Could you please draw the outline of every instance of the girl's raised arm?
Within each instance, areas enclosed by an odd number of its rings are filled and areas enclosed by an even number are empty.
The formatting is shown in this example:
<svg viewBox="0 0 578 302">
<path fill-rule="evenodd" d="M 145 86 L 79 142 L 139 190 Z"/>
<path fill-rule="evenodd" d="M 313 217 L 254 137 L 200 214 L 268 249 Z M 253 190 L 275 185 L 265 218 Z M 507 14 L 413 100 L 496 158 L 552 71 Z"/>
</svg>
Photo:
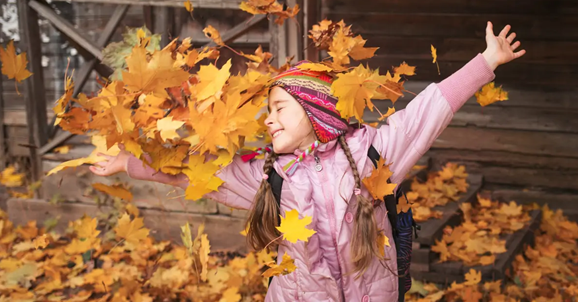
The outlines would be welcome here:
<svg viewBox="0 0 578 302">
<path fill-rule="evenodd" d="M 506 36 L 510 28 L 508 24 L 497 37 L 493 35 L 492 24 L 488 22 L 486 33 L 487 48 L 484 52 L 477 55 L 460 69 L 439 83 L 432 83 L 411 101 L 406 108 L 395 113 L 388 118 L 388 124 L 380 127 L 373 144 L 385 158 L 387 163 L 391 163 L 392 183 L 400 183 L 410 169 L 431 146 L 435 140 L 448 125 L 458 109 L 483 86 L 495 78 L 494 70 L 498 66 L 520 57 L 524 54 L 524 50 L 513 52 L 520 44 L 520 42 L 512 43 L 516 33 Z"/>
</svg>

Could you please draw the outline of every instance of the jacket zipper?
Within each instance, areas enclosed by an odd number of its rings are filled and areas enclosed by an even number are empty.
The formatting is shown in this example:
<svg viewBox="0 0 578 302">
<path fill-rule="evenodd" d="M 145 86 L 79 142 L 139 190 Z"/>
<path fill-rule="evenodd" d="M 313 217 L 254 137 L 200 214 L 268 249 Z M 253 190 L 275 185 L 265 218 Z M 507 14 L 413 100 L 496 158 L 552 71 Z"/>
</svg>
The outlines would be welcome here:
<svg viewBox="0 0 578 302">
<path fill-rule="evenodd" d="M 340 287 L 341 289 L 338 295 L 339 300 L 341 300 L 343 289 L 343 276 L 341 265 L 339 250 L 337 242 L 336 233 L 336 225 L 335 208 L 333 202 L 329 199 L 323 186 L 321 186 L 321 190 L 322 190 L 325 201 L 325 205 L 329 215 L 331 235 L 337 257 L 338 264 L 340 276 Z M 320 158 L 316 155 L 314 156 L 316 163 L 315 170 L 321 174 L 321 179 L 322 183 L 327 182 L 327 176 L 322 166 Z"/>
</svg>

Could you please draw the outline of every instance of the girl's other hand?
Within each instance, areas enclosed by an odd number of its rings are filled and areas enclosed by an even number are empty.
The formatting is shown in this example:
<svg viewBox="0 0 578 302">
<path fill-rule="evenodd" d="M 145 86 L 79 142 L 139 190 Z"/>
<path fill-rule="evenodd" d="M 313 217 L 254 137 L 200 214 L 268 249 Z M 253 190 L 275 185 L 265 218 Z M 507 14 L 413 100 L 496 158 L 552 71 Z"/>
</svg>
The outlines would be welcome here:
<svg viewBox="0 0 578 302">
<path fill-rule="evenodd" d="M 516 36 L 514 32 L 507 36 L 508 33 L 511 28 L 511 25 L 506 25 L 502 30 L 498 36 L 494 35 L 492 22 L 488 21 L 486 29 L 486 36 L 487 48 L 482 54 L 492 69 L 495 70 L 500 65 L 507 63 L 524 55 L 526 50 L 522 50 L 515 52 L 513 51 L 521 45 L 520 40 L 512 44 L 513 41 Z"/>
<path fill-rule="evenodd" d="M 124 147 L 119 145 L 119 148 L 122 150 L 115 156 L 107 155 L 102 153 L 98 153 L 98 156 L 101 156 L 105 158 L 105 160 L 96 163 L 88 168 L 95 174 L 101 176 L 109 176 L 121 172 L 126 172 L 126 168 L 128 160 L 131 155 L 131 153 L 125 150 Z"/>
</svg>

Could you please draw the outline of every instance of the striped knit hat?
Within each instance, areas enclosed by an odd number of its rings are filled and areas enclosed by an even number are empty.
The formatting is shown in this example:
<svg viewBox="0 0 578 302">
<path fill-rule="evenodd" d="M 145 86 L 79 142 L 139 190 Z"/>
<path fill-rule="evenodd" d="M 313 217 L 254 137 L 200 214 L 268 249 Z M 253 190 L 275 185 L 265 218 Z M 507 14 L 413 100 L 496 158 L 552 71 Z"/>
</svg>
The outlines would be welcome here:
<svg viewBox="0 0 578 302">
<path fill-rule="evenodd" d="M 331 84 L 333 79 L 328 73 L 306 70 L 301 70 L 296 67 L 304 63 L 310 63 L 307 61 L 301 61 L 286 71 L 281 73 L 275 77 L 271 87 L 278 86 L 282 88 L 294 97 L 302 106 L 305 110 L 310 120 L 318 140 L 324 144 L 338 137 L 347 131 L 348 127 L 348 120 L 341 118 L 340 114 L 336 108 L 337 98 L 331 94 Z"/>
</svg>

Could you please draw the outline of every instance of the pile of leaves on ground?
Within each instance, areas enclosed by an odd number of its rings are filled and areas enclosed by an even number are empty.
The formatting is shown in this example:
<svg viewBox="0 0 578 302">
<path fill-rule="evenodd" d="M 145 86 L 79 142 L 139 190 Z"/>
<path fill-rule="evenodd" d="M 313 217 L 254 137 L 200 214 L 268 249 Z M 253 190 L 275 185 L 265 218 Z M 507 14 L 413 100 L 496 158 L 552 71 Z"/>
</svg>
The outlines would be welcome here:
<svg viewBox="0 0 578 302">
<path fill-rule="evenodd" d="M 463 213 L 463 221 L 461 225 L 454 227 L 447 226 L 444 230 L 443 236 L 441 240 L 436 240 L 436 244 L 432 247 L 432 251 L 439 253 L 440 262 L 451 261 L 460 261 L 469 266 L 482 265 L 489 265 L 494 263 L 496 258 L 495 255 L 506 252 L 506 241 L 503 235 L 512 233 L 525 227 L 531 219 L 528 213 L 530 206 L 526 206 L 527 210 L 523 210 L 523 205 L 517 205 L 513 200 L 508 204 L 486 199 L 478 195 L 478 203 L 473 207 L 471 203 L 463 203 L 459 205 Z"/>
<path fill-rule="evenodd" d="M 425 182 L 420 181 L 416 176 L 411 185 L 411 191 L 406 193 L 407 199 L 412 208 L 412 212 L 416 221 L 421 222 L 425 221 L 431 218 L 441 218 L 442 212 L 431 208 L 445 205 L 449 202 L 454 202 L 458 200 L 463 193 L 467 192 L 469 185 L 467 182 L 467 175 L 465 166 L 449 162 L 443 167 L 441 171 L 430 171 Z"/>
<path fill-rule="evenodd" d="M 485 301 L 505 301 L 509 302 L 518 301 L 535 301 L 540 302 L 553 301 L 557 302 L 568 301 L 574 301 L 578 295 L 578 224 L 570 221 L 563 214 L 561 210 L 551 211 L 546 204 L 542 209 L 542 217 L 541 228 L 536 231 L 535 247 L 526 247 L 524 253 L 517 255 L 508 274 L 507 283 L 502 286 L 501 280 L 481 283 L 481 273 L 472 269 L 466 276 L 466 281 L 462 283 L 453 283 L 448 287 L 427 283 L 415 282 L 413 288 L 407 296 L 407 301 L 431 302 L 440 301 L 468 301 L 472 302 Z M 500 206 L 488 200 L 480 199 L 480 209 L 469 211 L 471 228 L 487 218 L 473 218 L 477 216 L 487 217 L 491 215 L 502 216 L 482 231 L 487 233 L 498 227 L 504 232 L 511 231 L 518 228 L 529 212 L 538 206 L 523 207 L 511 203 Z M 471 234 L 462 226 L 458 232 L 469 241 L 460 240 L 456 243 L 462 246 L 471 240 Z M 454 257 L 447 246 L 443 253 L 449 258 Z M 451 233 L 444 237 L 443 241 L 447 243 Z M 487 256 L 478 257 L 474 256 L 473 259 L 480 259 Z M 474 248 L 479 244 L 469 244 Z M 495 243 L 496 248 L 502 246 Z"/>
<path fill-rule="evenodd" d="M 111 229 L 112 236 L 104 236 L 102 225 L 97 219 L 86 216 L 69 223 L 66 233 L 61 235 L 38 226 L 34 220 L 23 226 L 15 227 L 4 212 L 0 212 L 0 271 L 0 300 L 5 301 L 198 301 L 234 302 L 239 301 L 263 301 L 267 288 L 267 276 L 288 273 L 287 268 L 275 265 L 273 260 L 274 254 L 265 251 L 248 253 L 245 257 L 225 257 L 225 253 L 211 254 L 209 241 L 201 224 L 194 239 L 189 224 L 182 227 L 183 244 L 179 245 L 167 241 L 155 242 L 145 227 L 136 207 L 129 203 L 126 210 Z"/>
</svg>

